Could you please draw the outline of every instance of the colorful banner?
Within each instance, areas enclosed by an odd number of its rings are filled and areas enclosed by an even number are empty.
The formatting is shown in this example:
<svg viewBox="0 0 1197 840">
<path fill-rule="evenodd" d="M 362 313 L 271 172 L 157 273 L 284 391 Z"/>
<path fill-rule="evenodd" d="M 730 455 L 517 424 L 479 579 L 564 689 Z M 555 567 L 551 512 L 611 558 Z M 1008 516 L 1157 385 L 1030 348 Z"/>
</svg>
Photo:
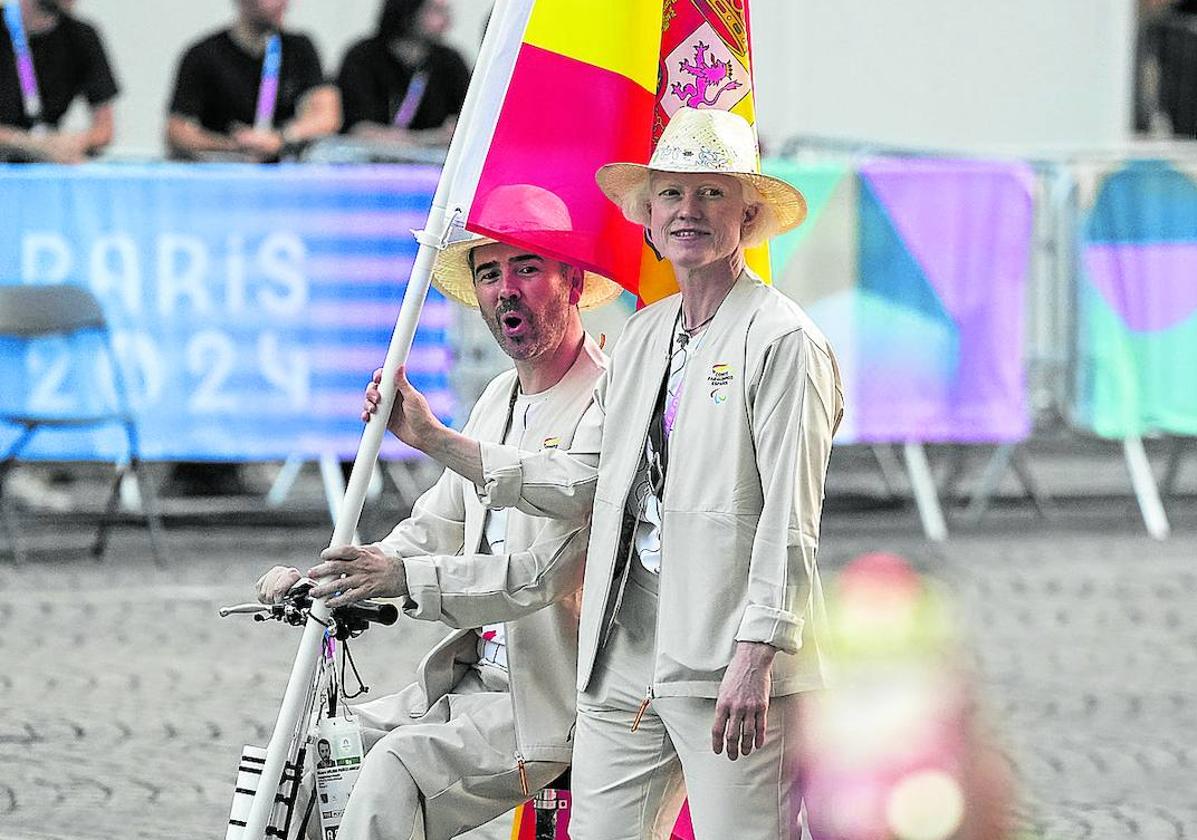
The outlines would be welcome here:
<svg viewBox="0 0 1197 840">
<path fill-rule="evenodd" d="M 749 5 L 748 0 L 664 0 L 652 143 L 654 149 L 671 117 L 681 107 L 728 110 L 738 114 L 752 124 L 756 123 Z M 639 282 L 634 289 L 643 303 L 651 303 L 677 291 L 677 283 L 670 265 L 660 259 L 652 248 L 644 244 Z M 770 280 L 769 252 L 766 245 L 748 251 L 748 264 L 759 275 Z"/>
<path fill-rule="evenodd" d="M 90 288 L 100 299 L 112 327 L 147 458 L 167 460 L 262 460 L 328 452 L 351 458 L 359 443 L 361 394 L 371 371 L 382 364 L 417 248 L 410 231 L 424 224 L 440 172 L 430 167 L 152 166 L 0 167 L 0 277 L 11 283 L 74 283 Z M 15 342 L 0 343 L 0 408 L 67 416 L 111 404 L 112 372 L 92 359 L 93 346 L 72 347 L 60 340 L 43 340 L 24 352 Z M 434 292 L 426 305 L 409 364 L 415 384 L 427 393 L 439 414 L 449 417 L 455 412 L 447 375 L 452 361 L 446 331 L 452 318 L 451 305 Z M 29 454 L 34 457 L 74 459 L 110 458 L 125 451 L 120 434 L 39 433 Z M 388 440 L 387 455 L 400 455 L 399 444 Z M 0 427 L 0 447 L 13 437 Z"/>
<path fill-rule="evenodd" d="M 648 162 L 655 140 L 676 110 L 684 105 L 729 109 L 755 121 L 747 0 L 629 0 L 615 5 L 603 0 L 512 0 L 488 29 L 489 70 L 478 88 L 469 137 L 463 137 L 461 165 L 447 201 L 450 212 L 456 211 L 468 230 L 519 244 L 612 278 L 647 303 L 676 291 L 672 271 L 645 243 L 643 230 L 627 221 L 619 208 L 605 198 L 593 178 L 599 166 L 616 161 Z M 532 185 L 557 195 L 569 210 L 572 235 L 518 228 L 496 190 L 513 185 Z M 766 247 L 749 253 L 750 266 L 767 278 L 770 274 Z"/>
<path fill-rule="evenodd" d="M 1155 432 L 1197 435 L 1197 395 L 1191 365 L 1197 349 L 1197 168 L 1183 169 L 1163 161 L 1146 161 L 1081 171 L 1083 211 L 1079 297 L 1076 422 L 1096 434 L 1113 439 Z"/>
<path fill-rule="evenodd" d="M 912 442 L 1000 443 L 1022 440 L 1030 430 L 1023 369 L 1025 292 L 1032 238 L 1033 175 L 1024 164 L 950 160 L 894 159 L 867 161 L 856 166 L 767 161 L 764 170 L 803 189 L 810 206 L 810 217 L 800 228 L 774 241 L 771 248 L 776 286 L 801 303 L 828 336 L 838 356 L 845 387 L 846 412 L 837 443 Z"/>
<path fill-rule="evenodd" d="M 486 52 L 494 51 L 485 77 L 479 81 L 469 135 L 462 137 L 461 165 L 448 199 L 449 211 L 460 211 L 467 230 L 513 242 L 617 280 L 626 287 L 635 288 L 643 236 L 600 191 L 593 177 L 600 166 L 615 160 L 647 161 L 649 155 L 662 0 L 628 0 L 614 5 L 606 0 L 511 0 L 488 29 Z M 528 184 L 553 193 L 568 207 L 573 233 L 520 228 L 500 194 L 489 200 L 496 188 Z"/>
</svg>

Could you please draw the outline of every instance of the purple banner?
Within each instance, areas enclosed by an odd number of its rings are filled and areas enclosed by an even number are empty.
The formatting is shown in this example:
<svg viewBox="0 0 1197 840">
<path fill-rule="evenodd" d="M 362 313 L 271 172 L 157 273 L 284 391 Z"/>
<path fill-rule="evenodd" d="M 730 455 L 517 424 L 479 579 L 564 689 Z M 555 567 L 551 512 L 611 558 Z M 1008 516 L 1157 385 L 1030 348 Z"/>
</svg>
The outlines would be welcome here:
<svg viewBox="0 0 1197 840">
<path fill-rule="evenodd" d="M 1014 442 L 1026 437 L 1030 429 L 1023 370 L 1025 292 L 1032 235 L 1032 172 L 1023 164 L 948 160 L 892 159 L 866 162 L 856 168 L 774 162 L 766 170 L 790 181 L 806 191 L 812 212 L 802 229 L 777 241 L 772 251 L 777 285 L 800 302 L 833 342 L 844 375 L 847 407 L 838 442 Z"/>
</svg>

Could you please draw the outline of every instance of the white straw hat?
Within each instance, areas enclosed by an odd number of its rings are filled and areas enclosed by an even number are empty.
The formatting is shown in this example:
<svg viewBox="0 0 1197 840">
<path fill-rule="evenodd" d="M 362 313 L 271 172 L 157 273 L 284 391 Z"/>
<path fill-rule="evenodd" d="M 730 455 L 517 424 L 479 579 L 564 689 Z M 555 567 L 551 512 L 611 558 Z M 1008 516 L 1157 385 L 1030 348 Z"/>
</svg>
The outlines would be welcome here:
<svg viewBox="0 0 1197 840">
<path fill-rule="evenodd" d="M 542 241 L 551 246 L 549 250 L 567 254 L 574 250 L 571 245 L 580 235 L 574 230 L 568 208 L 563 200 L 553 192 L 535 185 L 520 184 L 499 186 L 486 196 L 483 212 L 494 232 L 501 235 L 505 232 Z M 432 272 L 432 284 L 445 295 L 469 307 L 478 308 L 479 304 L 475 293 L 473 272 L 469 263 L 469 255 L 475 248 L 503 241 L 489 237 L 467 234 L 465 238 L 453 240 L 436 256 Z M 583 310 L 599 307 L 617 298 L 623 289 L 613 281 L 594 272 L 585 271 L 583 291 L 578 306 Z"/>
<path fill-rule="evenodd" d="M 675 113 L 666 127 L 648 165 L 622 162 L 604 165 L 596 172 L 596 181 L 607 197 L 620 206 L 628 219 L 642 226 L 648 226 L 649 177 L 651 171 L 683 173 L 707 173 L 733 176 L 754 190 L 763 206 L 765 216 L 745 236 L 744 247 L 752 247 L 800 225 L 807 215 L 806 199 L 798 189 L 780 179 L 758 173 L 758 148 L 755 132 L 750 124 L 739 115 L 724 110 L 683 107 Z M 757 199 L 749 191 L 749 202 Z"/>
</svg>

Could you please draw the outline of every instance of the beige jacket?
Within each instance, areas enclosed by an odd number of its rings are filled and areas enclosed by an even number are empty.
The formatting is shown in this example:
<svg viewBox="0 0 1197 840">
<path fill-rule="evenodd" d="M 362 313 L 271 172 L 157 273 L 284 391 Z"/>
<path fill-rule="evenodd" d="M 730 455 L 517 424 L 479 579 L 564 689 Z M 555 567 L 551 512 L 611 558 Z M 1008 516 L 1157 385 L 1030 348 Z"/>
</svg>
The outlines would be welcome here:
<svg viewBox="0 0 1197 840">
<path fill-rule="evenodd" d="M 781 650 L 773 664 L 773 692 L 776 697 L 824 686 L 825 616 L 816 560 L 825 475 L 833 435 L 843 414 L 842 390 L 835 359 L 825 338 L 796 304 L 746 271 L 728 294 L 687 365 L 678 417 L 671 436 L 663 508 L 660 603 L 652 696 L 716 696 L 737 641 L 765 642 Z M 581 618 L 578 687 L 585 690 L 617 604 L 624 560 L 618 549 L 624 506 L 644 449 L 649 424 L 666 368 L 681 301 L 677 294 L 642 310 L 629 321 L 583 426 L 568 452 L 521 454 L 508 447 L 484 445 L 485 500 L 495 506 L 516 506 L 530 513 L 576 517 L 594 503 Z"/>
<path fill-rule="evenodd" d="M 589 509 L 555 520 L 509 512 L 504 555 L 480 554 L 486 512 L 473 485 L 448 470 L 416 503 L 411 515 L 378 544 L 388 555 L 403 559 L 409 590 L 404 611 L 416 618 L 443 622 L 460 630 L 443 639 L 421 662 L 418 679 L 430 704 L 451 690 L 477 656 L 477 627 L 502 621 L 506 623 L 507 656 L 519 754 L 517 760 L 569 762 L 572 748 L 579 597 L 589 530 Z M 595 386 L 606 366 L 606 357 L 589 336 L 578 359 L 530 421 L 524 440 L 544 440 L 544 446 L 570 447 L 582 417 L 592 403 Z M 500 441 L 504 435 L 517 382 L 514 369 L 495 377 L 476 403 L 463 432 L 482 441 Z"/>
</svg>

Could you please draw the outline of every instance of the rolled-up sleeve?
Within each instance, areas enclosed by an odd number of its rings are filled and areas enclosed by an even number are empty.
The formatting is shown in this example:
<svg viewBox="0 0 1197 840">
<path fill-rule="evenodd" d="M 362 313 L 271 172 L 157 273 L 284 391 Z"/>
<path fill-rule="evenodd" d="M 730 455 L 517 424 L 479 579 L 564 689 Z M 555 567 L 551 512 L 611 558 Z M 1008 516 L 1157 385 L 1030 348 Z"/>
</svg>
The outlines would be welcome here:
<svg viewBox="0 0 1197 840">
<path fill-rule="evenodd" d="M 605 373 L 595 390 L 595 397 L 580 421 L 568 450 L 548 449 L 537 452 L 523 451 L 511 446 L 489 443 L 480 443 L 484 484 L 477 490 L 480 501 L 489 508 L 515 508 L 528 515 L 559 519 L 578 520 L 589 516 L 597 482 L 603 423 L 605 413 L 603 403 L 607 378 Z"/>
<path fill-rule="evenodd" d="M 754 537 L 749 570 L 748 602 L 742 614 L 735 640 L 766 643 L 788 653 L 796 653 L 802 645 L 803 626 L 810 608 L 825 474 L 837 410 L 831 405 L 837 398 L 834 393 L 822 394 L 824 382 L 812 380 L 810 354 L 820 352 L 800 330 L 779 338 L 766 353 L 749 393 L 757 464 L 764 501 Z"/>
</svg>

